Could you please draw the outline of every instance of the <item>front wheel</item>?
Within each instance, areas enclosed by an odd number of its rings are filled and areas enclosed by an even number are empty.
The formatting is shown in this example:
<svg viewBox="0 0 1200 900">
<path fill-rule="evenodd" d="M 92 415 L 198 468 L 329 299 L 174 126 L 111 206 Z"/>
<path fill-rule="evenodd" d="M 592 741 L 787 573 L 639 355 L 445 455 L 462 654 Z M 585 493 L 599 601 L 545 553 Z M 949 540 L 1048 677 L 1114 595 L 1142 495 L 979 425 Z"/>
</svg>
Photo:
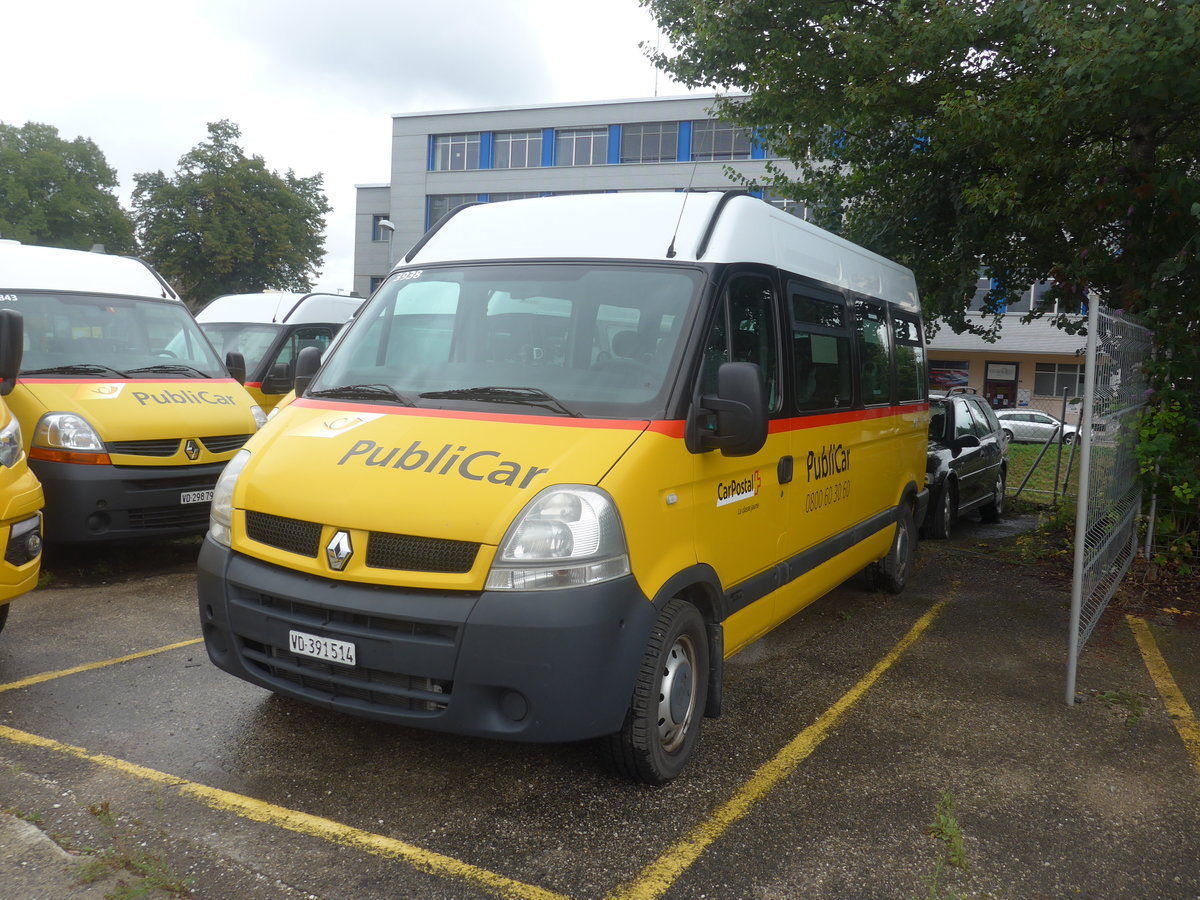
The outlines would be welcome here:
<svg viewBox="0 0 1200 900">
<path fill-rule="evenodd" d="M 7 603 L 0 606 L 0 631 L 2 631 L 7 620 L 10 606 Z"/>
<path fill-rule="evenodd" d="M 661 785 L 675 778 L 683 769 L 696 745 L 707 697 L 710 661 L 705 622 L 696 607 L 675 597 L 666 604 L 651 633 L 642 661 L 631 702 L 621 731 L 610 737 L 611 758 L 618 771 L 635 780 Z"/>
<path fill-rule="evenodd" d="M 901 504 L 892 545 L 887 556 L 878 562 L 875 567 L 875 579 L 876 585 L 889 593 L 898 594 L 905 589 L 915 550 L 915 532 L 912 508 L 906 504 Z"/>
</svg>

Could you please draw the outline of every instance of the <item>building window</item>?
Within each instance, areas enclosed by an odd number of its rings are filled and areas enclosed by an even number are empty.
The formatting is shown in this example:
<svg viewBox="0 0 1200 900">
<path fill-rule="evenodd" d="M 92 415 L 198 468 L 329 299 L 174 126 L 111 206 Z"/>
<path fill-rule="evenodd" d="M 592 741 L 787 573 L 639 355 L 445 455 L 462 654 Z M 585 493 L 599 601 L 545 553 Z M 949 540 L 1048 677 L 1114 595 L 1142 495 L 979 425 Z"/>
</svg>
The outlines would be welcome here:
<svg viewBox="0 0 1200 900">
<path fill-rule="evenodd" d="M 692 152 L 691 157 L 693 161 L 716 161 L 747 160 L 751 158 L 752 142 L 751 132 L 726 123 L 709 119 L 692 122 Z"/>
<path fill-rule="evenodd" d="M 803 201 L 799 201 L 785 198 L 773 192 L 768 191 L 764 191 L 762 198 L 773 206 L 798 218 L 805 220 L 809 220 L 809 212 L 807 204 Z"/>
<path fill-rule="evenodd" d="M 628 124 L 621 127 L 621 142 L 620 163 L 648 163 L 671 162 L 678 160 L 678 122 L 659 122 L 655 123 Z"/>
<path fill-rule="evenodd" d="M 489 202 L 500 202 L 512 200 L 538 198 L 542 196 L 542 192 L 503 192 L 501 193 L 491 193 L 488 197 Z"/>
<path fill-rule="evenodd" d="M 931 360 L 929 364 L 929 385 L 931 390 L 938 391 L 947 391 L 953 388 L 966 388 L 969 382 L 969 362 L 964 360 Z"/>
<path fill-rule="evenodd" d="M 442 195 L 428 195 L 428 220 L 427 227 L 436 223 L 449 212 L 461 206 L 478 202 L 478 194 L 446 194 Z"/>
<path fill-rule="evenodd" d="M 391 241 L 392 229 L 381 227 L 381 223 L 388 220 L 388 216 L 384 215 L 372 215 L 372 242 L 387 242 Z"/>
<path fill-rule="evenodd" d="M 494 168 L 513 169 L 539 167 L 541 163 L 542 149 L 542 131 L 501 132 L 495 135 L 495 155 Z"/>
<path fill-rule="evenodd" d="M 605 164 L 607 160 L 609 131 L 607 127 L 558 130 L 555 134 L 555 164 L 559 166 L 580 166 Z"/>
<path fill-rule="evenodd" d="M 438 135 L 433 138 L 433 147 L 432 170 L 437 171 L 452 171 L 478 169 L 480 165 L 480 155 L 481 137 L 479 133 L 465 133 L 461 134 Z"/>
<path fill-rule="evenodd" d="M 1084 388 L 1084 366 L 1076 364 L 1046 363 L 1036 363 L 1035 370 L 1034 395 L 1062 397 L 1065 392 L 1071 397 L 1082 396 Z"/>
<path fill-rule="evenodd" d="M 377 288 L 382 284 L 385 279 L 383 276 L 370 276 L 369 293 L 373 295 Z"/>
</svg>

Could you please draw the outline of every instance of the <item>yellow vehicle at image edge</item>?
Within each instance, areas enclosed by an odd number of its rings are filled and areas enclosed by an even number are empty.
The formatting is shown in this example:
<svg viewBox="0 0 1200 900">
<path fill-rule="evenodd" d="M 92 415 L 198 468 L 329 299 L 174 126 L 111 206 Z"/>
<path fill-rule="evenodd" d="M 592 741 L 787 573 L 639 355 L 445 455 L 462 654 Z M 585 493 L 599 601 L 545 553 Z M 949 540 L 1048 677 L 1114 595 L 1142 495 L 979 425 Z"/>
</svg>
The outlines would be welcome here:
<svg viewBox="0 0 1200 900">
<path fill-rule="evenodd" d="M 4 402 L 0 399 L 0 540 L 4 548 L 3 561 L 0 565 L 0 631 L 6 625 L 11 600 L 37 587 L 41 561 L 43 492 L 41 486 L 29 468 L 24 450 L 20 424 Z M 22 354 L 22 326 L 20 313 L 0 307 L 0 397 L 11 393 L 20 366 Z"/>
<path fill-rule="evenodd" d="M 204 533 L 215 482 L 225 464 L 266 419 L 241 384 L 231 377 L 180 298 L 155 270 L 140 260 L 101 253 L 32 246 L 0 240 L 0 303 L 24 317 L 24 352 L 16 384 L 6 401 L 21 424 L 30 466 L 45 490 L 45 534 L 47 541 L 68 544 L 125 541 Z"/>
<path fill-rule="evenodd" d="M 920 308 L 911 272 L 738 191 L 565 196 L 469 206 L 445 218 L 409 251 L 321 361 L 309 350 L 297 359 L 297 396 L 233 458 L 218 483 L 197 570 L 199 611 L 208 652 L 216 666 L 270 690 L 355 715 L 462 734 L 530 741 L 569 741 L 606 736 L 617 768 L 632 778 L 659 784 L 678 776 L 695 747 L 702 717 L 720 713 L 724 660 L 867 566 L 887 590 L 903 589 L 927 498 L 924 482 L 928 409 Z"/>
</svg>

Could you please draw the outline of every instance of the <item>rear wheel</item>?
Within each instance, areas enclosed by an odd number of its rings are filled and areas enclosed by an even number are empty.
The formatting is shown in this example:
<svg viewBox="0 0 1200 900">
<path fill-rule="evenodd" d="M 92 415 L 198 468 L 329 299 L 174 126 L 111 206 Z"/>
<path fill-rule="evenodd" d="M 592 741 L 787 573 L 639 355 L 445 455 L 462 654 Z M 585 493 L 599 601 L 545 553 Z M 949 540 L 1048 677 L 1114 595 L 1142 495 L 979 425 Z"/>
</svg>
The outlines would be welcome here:
<svg viewBox="0 0 1200 900">
<path fill-rule="evenodd" d="M 666 604 L 653 629 L 645 651 L 630 706 L 621 731 L 610 737 L 611 758 L 618 771 L 633 779 L 653 784 L 663 784 L 675 778 L 682 770 L 696 745 L 707 697 L 709 670 L 709 651 L 704 620 L 695 606 L 675 597 Z"/>
<path fill-rule="evenodd" d="M 1002 431 L 1008 441 L 1012 443 L 1013 437 L 1013 432 L 1007 428 L 1003 428 Z"/>
<path fill-rule="evenodd" d="M 931 520 L 929 526 L 930 536 L 940 539 L 949 538 L 957 513 L 957 496 L 953 484 L 947 480 L 938 493 L 936 504 L 931 508 Z"/>
<path fill-rule="evenodd" d="M 1006 488 L 1006 473 L 1002 467 L 998 472 L 992 500 L 980 508 L 981 520 L 986 523 L 995 523 L 999 521 L 1003 512 Z"/>
<path fill-rule="evenodd" d="M 878 587 L 892 594 L 899 594 L 906 586 L 915 552 L 915 532 L 912 508 L 905 503 L 900 509 L 892 545 L 887 556 L 878 562 L 875 569 L 875 582 Z"/>
</svg>

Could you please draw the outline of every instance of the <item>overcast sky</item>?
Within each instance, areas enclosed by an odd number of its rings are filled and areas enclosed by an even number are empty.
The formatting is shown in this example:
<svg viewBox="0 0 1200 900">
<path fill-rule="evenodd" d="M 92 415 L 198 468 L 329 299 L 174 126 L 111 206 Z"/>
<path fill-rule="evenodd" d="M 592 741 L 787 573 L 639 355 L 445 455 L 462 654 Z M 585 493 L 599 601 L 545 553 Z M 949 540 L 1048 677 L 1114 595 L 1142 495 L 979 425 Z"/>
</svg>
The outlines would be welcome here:
<svg viewBox="0 0 1200 900">
<path fill-rule="evenodd" d="M 654 45 L 658 36 L 649 14 L 634 0 L 392 0 L 110 0 L 56 0 L 51 4 L 27 0 L 8 4 L 4 15 L 4 76 L 0 83 L 0 122 L 17 126 L 33 121 L 55 126 L 66 141 L 81 136 L 93 140 L 122 180 L 119 199 L 128 210 L 134 173 L 160 171 L 173 176 L 180 157 L 207 138 L 206 123 L 227 118 L 240 127 L 244 152 L 262 157 L 270 170 L 306 176 L 322 173 L 332 212 L 327 219 L 326 259 L 315 289 L 348 292 L 352 287 L 354 184 L 389 182 L 391 116 L 398 113 L 678 95 L 686 92 L 655 71 L 637 45 Z"/>
</svg>

